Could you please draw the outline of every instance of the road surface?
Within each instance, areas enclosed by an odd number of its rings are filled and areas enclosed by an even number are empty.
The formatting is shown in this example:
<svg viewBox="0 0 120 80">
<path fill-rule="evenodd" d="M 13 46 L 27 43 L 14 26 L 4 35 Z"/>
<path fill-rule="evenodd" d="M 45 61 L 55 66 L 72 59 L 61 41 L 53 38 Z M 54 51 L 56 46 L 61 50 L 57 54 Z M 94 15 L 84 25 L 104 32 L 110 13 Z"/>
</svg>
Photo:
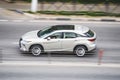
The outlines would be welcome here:
<svg viewBox="0 0 120 80">
<path fill-rule="evenodd" d="M 13 65 L 9 66 L 3 65 L 1 66 L 0 67 L 0 80 L 119 80 L 120 78 L 120 72 L 117 70 L 120 70 L 120 68 L 116 68 L 102 67 L 84 67 L 78 66 L 80 67 L 66 66 L 36 66 L 32 65 L 34 66 L 20 65 Z"/>
</svg>

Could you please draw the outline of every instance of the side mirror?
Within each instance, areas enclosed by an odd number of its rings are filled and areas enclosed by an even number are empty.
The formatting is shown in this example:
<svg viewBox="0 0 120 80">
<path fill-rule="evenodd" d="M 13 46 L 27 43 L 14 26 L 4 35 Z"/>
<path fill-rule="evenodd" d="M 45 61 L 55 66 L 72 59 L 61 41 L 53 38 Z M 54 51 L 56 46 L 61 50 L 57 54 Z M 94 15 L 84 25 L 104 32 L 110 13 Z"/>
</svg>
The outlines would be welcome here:
<svg viewBox="0 0 120 80">
<path fill-rule="evenodd" d="M 50 40 L 52 38 L 48 37 L 47 36 L 47 40 Z"/>
</svg>

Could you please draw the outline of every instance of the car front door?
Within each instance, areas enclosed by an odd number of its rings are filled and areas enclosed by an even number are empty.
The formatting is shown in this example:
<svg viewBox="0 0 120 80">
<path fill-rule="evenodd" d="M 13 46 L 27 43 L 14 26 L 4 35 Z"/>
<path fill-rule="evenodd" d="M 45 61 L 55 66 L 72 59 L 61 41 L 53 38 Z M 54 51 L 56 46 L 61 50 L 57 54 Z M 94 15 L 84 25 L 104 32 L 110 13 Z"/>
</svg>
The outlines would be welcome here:
<svg viewBox="0 0 120 80">
<path fill-rule="evenodd" d="M 60 32 L 56 32 L 58 33 L 55 33 L 45 38 L 44 42 L 43 43 L 43 44 L 45 51 L 60 51 L 61 49 L 61 45 L 62 33 Z"/>
</svg>

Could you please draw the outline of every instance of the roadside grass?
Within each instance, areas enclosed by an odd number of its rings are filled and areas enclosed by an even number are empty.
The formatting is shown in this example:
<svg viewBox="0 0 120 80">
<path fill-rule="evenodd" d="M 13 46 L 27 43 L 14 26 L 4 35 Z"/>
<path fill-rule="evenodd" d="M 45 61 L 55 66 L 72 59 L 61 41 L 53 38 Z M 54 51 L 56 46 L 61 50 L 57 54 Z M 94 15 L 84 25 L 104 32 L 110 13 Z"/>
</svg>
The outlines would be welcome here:
<svg viewBox="0 0 120 80">
<path fill-rule="evenodd" d="M 97 11 L 99 12 L 93 11 L 38 11 L 34 13 L 34 12 L 29 11 L 25 11 L 25 12 L 33 14 L 42 14 L 55 15 L 63 15 L 68 16 L 72 15 L 79 16 L 86 16 L 84 15 L 88 16 L 92 16 L 94 17 L 97 16 L 95 17 L 103 16 L 107 16 L 116 17 L 120 17 L 120 14 L 118 13 L 113 13 L 101 12 Z"/>
</svg>

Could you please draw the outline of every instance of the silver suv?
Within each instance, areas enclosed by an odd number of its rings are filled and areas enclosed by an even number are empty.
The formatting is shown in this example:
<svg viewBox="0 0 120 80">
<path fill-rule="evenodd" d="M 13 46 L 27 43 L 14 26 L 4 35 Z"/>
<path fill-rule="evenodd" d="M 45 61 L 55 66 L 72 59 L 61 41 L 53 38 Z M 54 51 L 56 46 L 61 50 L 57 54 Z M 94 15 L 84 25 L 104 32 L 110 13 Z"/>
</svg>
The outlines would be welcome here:
<svg viewBox="0 0 120 80">
<path fill-rule="evenodd" d="M 44 52 L 59 51 L 71 51 L 78 56 L 84 56 L 86 53 L 87 52 L 92 50 L 96 48 L 95 39 L 96 41 L 96 33 L 91 30 L 87 27 L 79 25 L 54 25 L 52 26 L 44 28 L 46 29 L 31 31 L 25 34 L 20 38 L 19 43 L 20 49 L 21 51 L 30 52 L 35 56 L 37 56 Z"/>
</svg>

